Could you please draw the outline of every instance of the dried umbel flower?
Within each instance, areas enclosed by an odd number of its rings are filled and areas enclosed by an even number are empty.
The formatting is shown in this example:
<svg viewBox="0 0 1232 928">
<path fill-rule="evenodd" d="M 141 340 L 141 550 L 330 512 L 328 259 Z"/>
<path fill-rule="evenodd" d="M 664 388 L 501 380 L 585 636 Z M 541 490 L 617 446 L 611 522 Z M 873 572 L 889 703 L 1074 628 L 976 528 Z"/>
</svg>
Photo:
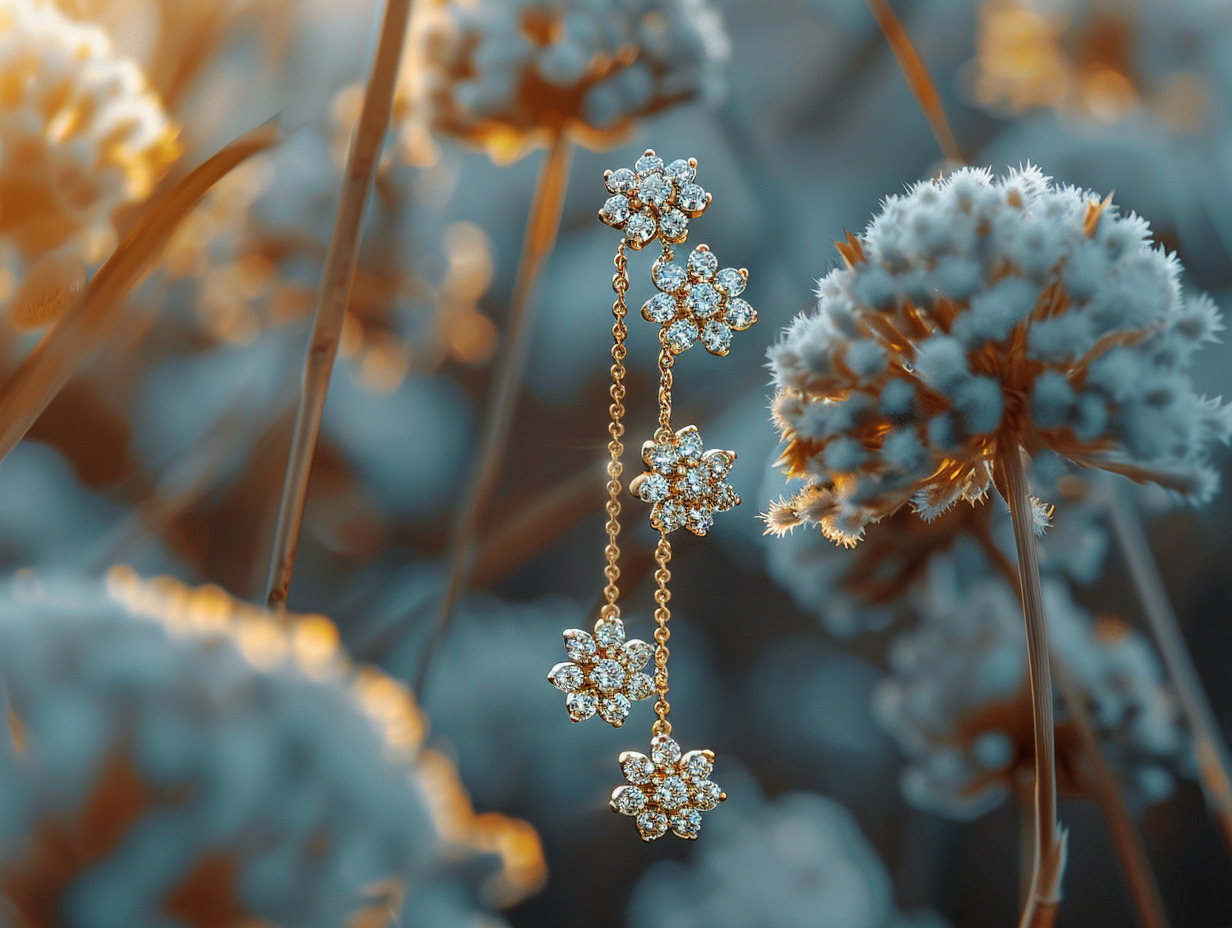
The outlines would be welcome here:
<svg viewBox="0 0 1232 928">
<path fill-rule="evenodd" d="M 625 139 L 634 121 L 685 100 L 715 98 L 722 90 L 721 66 L 728 56 L 729 43 L 718 10 L 704 0 L 429 0 L 415 7 L 412 24 L 412 48 L 401 89 L 411 117 L 428 129 L 485 149 L 498 161 L 511 161 L 563 133 L 587 147 L 604 148 Z"/>
<path fill-rule="evenodd" d="M 818 525 L 831 540 L 852 546 L 868 526 L 909 502 L 930 519 L 960 499 L 976 502 L 988 494 L 998 454 L 1052 452 L 1083 467 L 1099 468 L 1163 486 L 1188 499 L 1207 500 L 1217 484 L 1217 473 L 1207 460 L 1208 445 L 1230 435 L 1229 407 L 1196 394 L 1185 371 L 1194 350 L 1214 338 L 1220 326 L 1209 298 L 1182 298 L 1177 257 L 1150 245 L 1147 222 L 1077 188 L 1056 186 L 1030 166 L 996 178 L 987 170 L 962 169 L 943 179 L 919 183 L 902 196 L 890 196 L 863 235 L 838 244 L 846 263 L 820 280 L 817 308 L 797 318 L 769 353 L 777 389 L 773 416 L 787 444 L 781 460 L 786 474 L 805 483 L 791 499 L 770 506 L 769 531 L 783 534 L 800 524 Z"/>
<path fill-rule="evenodd" d="M 148 925 L 164 920 L 218 928 L 244 923 L 337 928 L 364 909 L 397 912 L 400 897 L 447 873 L 450 860 L 488 858 L 492 891 L 504 895 L 533 886 L 542 875 L 542 857 L 533 829 L 498 815 L 475 816 L 447 759 L 422 747 L 425 722 L 404 688 L 375 670 L 352 667 L 339 649 L 336 628 L 321 616 L 278 619 L 209 587 L 190 589 L 170 580 L 145 582 L 117 567 L 106 585 L 21 575 L 0 598 L 0 693 L 9 723 L 0 748 L 0 893 L 21 924 L 97 924 L 98 912 L 110 913 L 109 924 Z"/>
<path fill-rule="evenodd" d="M 135 62 L 115 56 L 110 41 L 101 29 L 68 19 L 55 8 L 35 0 L 0 0 L 0 264 L 28 263 L 53 250 L 68 247 L 89 261 L 101 259 L 114 244 L 114 211 L 144 197 L 160 174 L 178 154 L 175 131 Z"/>
</svg>

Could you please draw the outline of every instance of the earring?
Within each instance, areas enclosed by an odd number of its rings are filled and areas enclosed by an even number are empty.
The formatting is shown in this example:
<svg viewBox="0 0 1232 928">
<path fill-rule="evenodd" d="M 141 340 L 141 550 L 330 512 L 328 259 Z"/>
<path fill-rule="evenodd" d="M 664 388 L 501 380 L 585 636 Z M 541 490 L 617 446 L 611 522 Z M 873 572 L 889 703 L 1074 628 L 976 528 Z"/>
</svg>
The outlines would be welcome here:
<svg viewBox="0 0 1232 928">
<path fill-rule="evenodd" d="M 710 778 L 715 756 L 709 749 L 684 752 L 671 736 L 668 666 L 671 532 L 683 528 L 704 537 L 718 513 L 734 508 L 741 500 L 727 479 L 737 456 L 729 450 L 706 450 L 696 425 L 671 428 L 674 357 L 699 341 L 712 355 L 727 355 L 733 335 L 755 323 L 757 313 L 740 297 L 749 277 L 746 269 L 722 268 L 706 244 L 693 249 L 683 267 L 677 264 L 671 246 L 687 241 L 690 221 L 704 214 L 712 196 L 696 183 L 697 160 L 665 162 L 648 149 L 631 170 L 623 168 L 604 174 L 609 196 L 598 218 L 624 234 L 615 257 L 609 446 L 605 601 L 592 634 L 576 628 L 564 632 L 568 661 L 553 666 L 548 680 L 566 693 L 566 707 L 575 722 L 597 715 L 619 728 L 634 701 L 656 696 L 650 755 L 626 750 L 618 759 L 627 782 L 611 792 L 611 809 L 634 818 L 640 837 L 651 842 L 670 831 L 687 840 L 698 837 L 702 815 L 727 797 Z M 618 604 L 620 501 L 623 450 L 628 272 L 627 249 L 639 251 L 658 239 L 662 250 L 651 271 L 657 292 L 642 306 L 642 317 L 659 325 L 659 427 L 640 451 L 645 470 L 629 483 L 630 494 L 651 505 L 650 522 L 660 535 L 656 550 L 654 647 L 639 639 L 626 640 Z M 653 656 L 653 674 L 644 671 Z"/>
</svg>

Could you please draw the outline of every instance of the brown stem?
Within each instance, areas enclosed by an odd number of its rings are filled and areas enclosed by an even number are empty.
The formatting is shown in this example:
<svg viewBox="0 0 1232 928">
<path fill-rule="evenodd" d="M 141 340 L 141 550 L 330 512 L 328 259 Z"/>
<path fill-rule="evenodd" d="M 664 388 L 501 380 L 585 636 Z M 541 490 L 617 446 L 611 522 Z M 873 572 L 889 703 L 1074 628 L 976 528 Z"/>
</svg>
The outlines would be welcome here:
<svg viewBox="0 0 1232 928">
<path fill-rule="evenodd" d="M 1193 738 L 1200 782 L 1211 813 L 1226 845 L 1232 852 L 1232 775 L 1228 749 L 1185 642 L 1143 528 L 1131 504 L 1111 488 L 1106 491 L 1106 503 L 1115 537 L 1123 553 L 1148 622 L 1160 649 L 1161 656 L 1175 688 Z"/>
<path fill-rule="evenodd" d="M 1036 838 L 1031 890 L 1019 923 L 1020 928 L 1045 928 L 1053 923 L 1061 897 L 1061 884 L 1066 858 L 1066 834 L 1058 823 L 1052 688 L 1046 626 L 1032 513 L 1020 450 L 1016 442 L 1007 441 L 1000 444 L 997 460 L 998 485 L 1010 508 L 1018 556 L 1018 571 L 1026 631 L 1029 674 L 1033 709 L 1035 760 L 1035 812 Z"/>
<path fill-rule="evenodd" d="M 411 0 L 387 0 L 376 54 L 347 161 L 340 198 L 313 319 L 299 403 L 272 548 L 266 599 L 270 609 L 280 613 L 286 606 L 309 477 L 334 359 L 337 353 L 356 266 L 362 221 L 380 151 L 390 122 L 394 93 L 410 15 Z"/>
<path fill-rule="evenodd" d="M 414 693 L 422 694 L 425 679 L 434 655 L 449 626 L 457 599 L 470 584 L 478 547 L 478 527 L 498 481 L 519 393 L 533 318 L 533 293 L 541 267 L 554 246 L 562 213 L 569 172 L 571 142 L 561 133 L 554 138 L 539 172 L 506 323 L 504 347 L 490 386 L 487 410 L 478 456 L 456 516 L 446 557 L 448 572 L 446 587 L 429 640 L 425 646 L 413 683 Z"/>
</svg>

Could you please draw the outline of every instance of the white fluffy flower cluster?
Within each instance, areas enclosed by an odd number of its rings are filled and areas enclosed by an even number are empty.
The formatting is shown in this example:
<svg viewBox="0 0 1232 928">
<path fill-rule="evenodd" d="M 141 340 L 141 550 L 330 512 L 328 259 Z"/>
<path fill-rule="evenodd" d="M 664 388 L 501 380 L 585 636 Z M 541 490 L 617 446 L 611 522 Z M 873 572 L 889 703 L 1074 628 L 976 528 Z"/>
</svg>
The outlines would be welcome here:
<svg viewBox="0 0 1232 928">
<path fill-rule="evenodd" d="M 896 637 L 888 651 L 892 674 L 879 685 L 874 704 L 877 715 L 911 760 L 901 779 L 906 800 L 921 808 L 961 818 L 977 817 L 1000 802 L 1013 786 L 1019 773 L 1029 774 L 1033 764 L 1032 722 L 1021 610 L 1018 600 L 1006 585 L 990 578 L 960 597 L 936 596 L 920 628 Z M 1192 763 L 1191 745 L 1170 690 L 1164 685 L 1156 654 L 1142 635 L 1104 619 L 1095 620 L 1074 603 L 1063 584 L 1045 583 L 1044 593 L 1054 653 L 1086 698 L 1086 706 L 1109 760 L 1133 796 L 1147 803 L 1159 802 L 1171 793 L 1175 772 L 1186 772 Z M 1062 790 L 1081 795 L 1090 794 L 1078 757 L 1081 751 L 1062 709 L 1058 730 L 1058 770 Z"/>
<path fill-rule="evenodd" d="M 772 505 L 768 520 L 772 532 L 812 523 L 837 542 L 854 545 L 867 527 L 910 501 L 929 518 L 961 499 L 978 500 L 989 491 L 998 454 L 1053 452 L 1082 466 L 1111 470 L 1204 501 L 1218 481 L 1206 455 L 1211 441 L 1228 439 L 1232 424 L 1229 407 L 1196 394 L 1185 371 L 1195 349 L 1214 338 L 1221 325 L 1210 299 L 1182 297 L 1177 257 L 1151 245 L 1148 224 L 1084 190 L 1057 186 L 1030 166 L 996 178 L 987 170 L 965 168 L 887 199 L 862 236 L 838 244 L 846 262 L 819 282 L 817 308 L 798 317 L 769 352 L 777 391 L 773 415 L 786 443 L 783 470 L 806 485 L 792 499 Z"/>
<path fill-rule="evenodd" d="M 428 128 L 486 148 L 497 159 L 510 161 L 562 131 L 591 147 L 603 147 L 624 137 L 634 120 L 686 100 L 715 98 L 723 91 L 722 66 L 730 50 L 719 11 L 705 0 L 431 0 L 416 6 L 412 27 L 413 66 L 406 70 L 403 91 L 413 118 L 423 119 Z"/>
</svg>

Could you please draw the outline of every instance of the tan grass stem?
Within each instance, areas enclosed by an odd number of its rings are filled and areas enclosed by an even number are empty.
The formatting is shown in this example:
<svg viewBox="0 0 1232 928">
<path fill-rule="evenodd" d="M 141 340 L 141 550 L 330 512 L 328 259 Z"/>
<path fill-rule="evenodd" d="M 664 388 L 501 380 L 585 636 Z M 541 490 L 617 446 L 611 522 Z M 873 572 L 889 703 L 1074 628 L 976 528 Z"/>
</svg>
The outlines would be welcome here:
<svg viewBox="0 0 1232 928">
<path fill-rule="evenodd" d="M 1104 492 L 1114 536 L 1121 550 L 1148 622 L 1159 647 L 1162 659 L 1175 688 L 1194 741 L 1200 783 L 1216 825 L 1228 849 L 1232 851 L 1232 765 L 1227 746 L 1188 649 L 1143 528 L 1133 504 L 1115 489 L 1108 487 Z"/>
<path fill-rule="evenodd" d="M 339 345 L 348 302 L 354 278 L 363 217 L 373 183 L 373 177 L 390 122 L 394 94 L 407 32 L 411 0 L 387 0 L 375 57 L 346 164 L 341 193 L 314 314 L 296 419 L 272 548 L 266 594 L 267 604 L 272 611 L 283 611 L 288 595 L 307 488 L 332 368 Z"/>
<path fill-rule="evenodd" d="M 555 244 L 569 175 L 571 143 L 563 133 L 556 134 L 539 171 L 505 327 L 504 345 L 490 385 L 479 452 L 455 518 L 446 555 L 448 574 L 445 590 L 413 681 L 413 691 L 420 696 L 434 655 L 448 629 L 458 597 L 470 586 L 478 549 L 478 530 L 498 481 L 517 403 L 533 321 L 533 294 L 540 270 Z"/>
</svg>

